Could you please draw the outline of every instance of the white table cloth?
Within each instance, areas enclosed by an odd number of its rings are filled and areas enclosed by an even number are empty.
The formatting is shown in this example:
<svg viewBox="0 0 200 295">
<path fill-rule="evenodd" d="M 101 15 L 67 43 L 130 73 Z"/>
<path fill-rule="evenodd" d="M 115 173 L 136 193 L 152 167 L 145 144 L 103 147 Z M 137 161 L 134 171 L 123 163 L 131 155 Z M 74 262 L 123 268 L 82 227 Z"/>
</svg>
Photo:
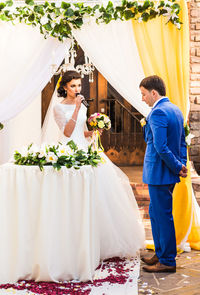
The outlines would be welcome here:
<svg viewBox="0 0 200 295">
<path fill-rule="evenodd" d="M 95 269 L 98 265 L 100 260 L 100 255 L 98 230 L 96 230 L 95 207 L 96 200 L 95 187 L 96 187 L 95 168 L 88 166 L 84 166 L 79 170 L 63 168 L 59 171 L 55 171 L 52 166 L 46 166 L 42 173 L 37 166 L 19 166 L 9 163 L 4 165 L 0 166 L 0 284 L 4 283 L 15 282 L 20 279 L 33 279 L 37 281 L 60 281 L 74 279 L 78 279 L 83 281 L 91 279 Z"/>
</svg>

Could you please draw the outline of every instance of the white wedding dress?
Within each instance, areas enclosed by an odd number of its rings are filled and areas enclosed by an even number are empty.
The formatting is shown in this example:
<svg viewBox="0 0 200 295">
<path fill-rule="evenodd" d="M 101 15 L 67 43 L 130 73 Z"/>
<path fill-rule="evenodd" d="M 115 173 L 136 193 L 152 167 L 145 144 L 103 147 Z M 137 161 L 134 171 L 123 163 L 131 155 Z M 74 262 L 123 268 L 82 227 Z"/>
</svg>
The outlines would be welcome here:
<svg viewBox="0 0 200 295">
<path fill-rule="evenodd" d="M 134 258 L 128 258 L 137 256 L 137 252 L 144 244 L 144 231 L 137 204 L 127 177 L 101 152 L 106 162 L 98 165 L 98 167 L 82 166 L 79 170 L 63 167 L 57 172 L 52 166 L 45 166 L 43 172 L 36 166 L 15 165 L 10 163 L 0 166 L 0 224 L 1 228 L 0 235 L 0 284 L 15 283 L 20 279 L 42 281 L 52 281 L 56 282 L 73 280 L 86 281 L 96 279 L 104 268 L 97 269 L 100 263 L 104 264 L 103 260 L 114 257 L 125 257 L 126 261 L 130 261 L 128 271 L 133 272 L 137 280 L 138 272 L 134 266 Z M 71 117 L 74 111 L 75 105 L 56 104 L 54 109 L 55 121 L 53 115 L 51 117 L 61 135 L 60 141 L 66 143 L 72 139 L 81 149 L 87 149 L 89 142 L 83 135 L 86 128 L 86 108 L 82 104 L 79 112 L 75 128 L 70 139 L 63 135 L 64 126 Z M 112 294 L 107 291 L 95 294 Z"/>
<path fill-rule="evenodd" d="M 101 156 L 105 157 L 106 163 L 101 164 L 95 168 L 91 167 L 94 171 L 96 179 L 96 193 L 97 199 L 95 216 L 98 227 L 100 244 L 100 259 L 105 259 L 116 256 L 121 257 L 128 257 L 135 256 L 139 249 L 143 247 L 145 238 L 144 229 L 140 216 L 138 207 L 130 185 L 128 177 L 105 156 L 102 152 Z M 84 131 L 87 130 L 86 121 L 86 107 L 81 105 L 76 124 L 72 134 L 70 138 L 67 138 L 63 133 L 66 124 L 71 118 L 75 108 L 75 105 L 63 104 L 60 103 L 55 105 L 53 110 L 55 120 L 62 134 L 60 141 L 67 143 L 69 140 L 73 140 L 81 149 L 87 150 L 89 143 L 88 139 L 85 138 Z"/>
</svg>

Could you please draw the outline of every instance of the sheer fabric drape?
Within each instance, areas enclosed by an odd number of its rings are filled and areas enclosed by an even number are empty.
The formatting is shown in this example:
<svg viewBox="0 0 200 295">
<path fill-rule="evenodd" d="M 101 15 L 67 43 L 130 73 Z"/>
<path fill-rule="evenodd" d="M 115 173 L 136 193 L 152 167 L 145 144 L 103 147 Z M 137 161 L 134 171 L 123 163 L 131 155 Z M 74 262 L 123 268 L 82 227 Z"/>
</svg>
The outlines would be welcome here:
<svg viewBox="0 0 200 295">
<path fill-rule="evenodd" d="M 66 48 L 66 42 L 63 43 L 54 38 L 49 38 L 45 40 L 37 28 L 30 27 L 24 24 L 13 25 L 9 23 L 0 22 L 0 29 L 1 40 L 0 53 L 1 88 L 0 103 L 0 121 L 3 122 L 12 118 L 22 111 L 42 90 L 46 85 L 52 76 L 51 69 L 51 64 L 55 63 L 59 65 L 63 59 Z"/>
<path fill-rule="evenodd" d="M 40 130 L 38 123 L 41 117 L 41 108 L 39 98 L 37 106 L 33 104 L 33 110 L 29 109 L 27 113 L 23 110 L 35 99 L 37 98 L 52 76 L 51 69 L 51 64 L 55 62 L 58 66 L 62 61 L 67 49 L 67 41 L 62 43 L 54 38 L 49 38 L 45 40 L 37 28 L 21 24 L 13 25 L 10 23 L 0 22 L 0 71 L 1 75 L 0 104 L 0 121 L 5 124 L 4 130 L 0 132 L 0 163 L 6 162 L 11 155 L 13 149 L 18 145 L 22 145 L 26 143 L 26 138 L 30 134 L 35 132 L 34 127 L 38 126 L 37 134 L 39 137 Z M 21 124 L 22 116 L 21 118 L 22 110 L 23 112 L 23 129 Z M 21 114 L 11 122 L 7 122 L 19 114 Z M 33 141 L 37 138 L 33 136 Z"/>
<path fill-rule="evenodd" d="M 84 51 L 89 57 L 97 69 L 118 92 L 134 107 L 145 116 L 149 113 L 149 108 L 141 99 L 141 95 L 139 89 L 139 83 L 144 77 L 144 72 L 141 63 L 133 33 L 132 25 L 131 21 L 113 21 L 108 24 L 96 24 L 95 20 L 91 19 L 90 21 L 82 26 L 81 30 L 73 30 L 73 34 L 76 39 Z"/>
</svg>

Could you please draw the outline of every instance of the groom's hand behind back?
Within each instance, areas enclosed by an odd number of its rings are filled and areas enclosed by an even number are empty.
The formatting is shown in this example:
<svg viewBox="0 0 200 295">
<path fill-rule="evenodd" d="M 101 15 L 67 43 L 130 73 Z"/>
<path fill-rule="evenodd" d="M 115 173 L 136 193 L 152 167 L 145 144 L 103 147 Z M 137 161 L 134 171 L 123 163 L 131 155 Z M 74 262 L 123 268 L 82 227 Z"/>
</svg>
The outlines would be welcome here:
<svg viewBox="0 0 200 295">
<path fill-rule="evenodd" d="M 180 170 L 179 175 L 180 176 L 184 178 L 188 177 L 187 176 L 188 169 L 183 165 L 182 164 L 182 169 Z"/>
</svg>

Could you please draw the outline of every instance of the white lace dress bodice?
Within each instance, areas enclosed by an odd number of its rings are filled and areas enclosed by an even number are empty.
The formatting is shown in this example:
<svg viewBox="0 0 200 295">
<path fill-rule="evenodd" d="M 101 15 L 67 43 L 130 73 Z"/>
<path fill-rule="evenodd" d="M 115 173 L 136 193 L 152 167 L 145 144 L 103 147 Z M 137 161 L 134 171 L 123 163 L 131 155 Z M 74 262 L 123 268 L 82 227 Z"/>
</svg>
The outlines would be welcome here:
<svg viewBox="0 0 200 295">
<path fill-rule="evenodd" d="M 55 120 L 62 134 L 60 140 L 62 142 L 66 142 L 66 143 L 71 140 L 72 140 L 77 144 L 80 149 L 87 149 L 89 142 L 90 141 L 86 139 L 84 135 L 84 131 L 88 130 L 87 129 L 86 121 L 87 119 L 86 115 L 87 109 L 82 103 L 79 111 L 75 127 L 70 138 L 65 136 L 63 132 L 64 132 L 65 126 L 72 116 L 75 109 L 76 105 L 64 104 L 60 103 L 56 105 L 55 104 L 53 111 Z"/>
</svg>

